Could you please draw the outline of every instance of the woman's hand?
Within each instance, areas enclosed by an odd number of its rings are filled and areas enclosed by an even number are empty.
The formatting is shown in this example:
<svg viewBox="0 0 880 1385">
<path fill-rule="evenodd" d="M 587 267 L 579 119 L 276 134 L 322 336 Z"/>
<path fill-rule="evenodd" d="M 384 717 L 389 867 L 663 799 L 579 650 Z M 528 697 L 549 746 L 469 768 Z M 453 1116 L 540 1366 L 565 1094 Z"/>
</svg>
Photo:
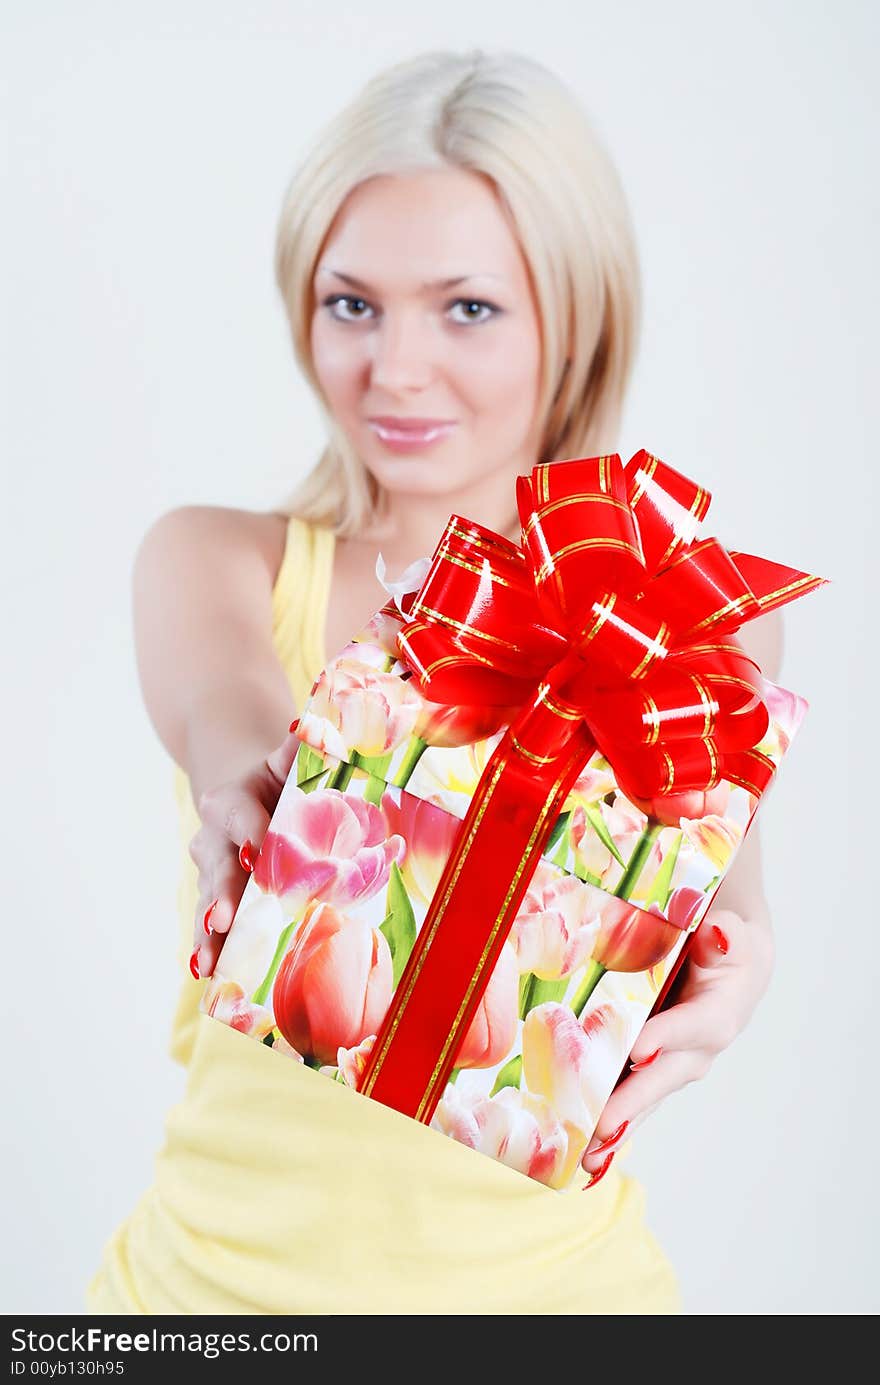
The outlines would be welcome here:
<svg viewBox="0 0 880 1385">
<path fill-rule="evenodd" d="M 667 1095 L 706 1075 L 716 1057 L 729 1046 L 746 1025 L 769 983 L 774 959 L 774 945 L 769 920 L 746 920 L 730 909 L 710 908 L 697 930 L 676 985 L 680 985 L 675 1004 L 647 1020 L 631 1052 L 630 1073 L 611 1094 L 581 1165 L 594 1176 L 590 1187 L 605 1173 L 616 1150 Z"/>
<path fill-rule="evenodd" d="M 253 770 L 202 793 L 197 806 L 202 825 L 190 841 L 189 854 L 199 869 L 198 878 L 199 895 L 194 926 L 194 949 L 190 965 L 194 977 L 206 977 L 211 975 L 289 773 L 300 741 L 293 732 Z"/>
</svg>

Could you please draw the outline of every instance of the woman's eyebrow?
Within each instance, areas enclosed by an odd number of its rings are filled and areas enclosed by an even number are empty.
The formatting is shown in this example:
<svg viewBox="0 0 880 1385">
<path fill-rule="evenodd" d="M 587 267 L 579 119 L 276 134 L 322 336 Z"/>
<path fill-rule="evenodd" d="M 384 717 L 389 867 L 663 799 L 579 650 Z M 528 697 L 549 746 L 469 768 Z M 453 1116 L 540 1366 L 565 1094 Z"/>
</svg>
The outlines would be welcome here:
<svg viewBox="0 0 880 1385">
<path fill-rule="evenodd" d="M 447 289 L 472 279 L 483 278 L 498 280 L 503 282 L 503 275 L 478 272 L 475 273 L 432 281 L 424 281 L 421 286 L 424 289 L 438 288 Z M 320 267 L 316 273 L 330 274 L 352 286 L 360 290 L 369 291 L 369 286 L 363 281 L 354 276 L 326 267 Z"/>
</svg>

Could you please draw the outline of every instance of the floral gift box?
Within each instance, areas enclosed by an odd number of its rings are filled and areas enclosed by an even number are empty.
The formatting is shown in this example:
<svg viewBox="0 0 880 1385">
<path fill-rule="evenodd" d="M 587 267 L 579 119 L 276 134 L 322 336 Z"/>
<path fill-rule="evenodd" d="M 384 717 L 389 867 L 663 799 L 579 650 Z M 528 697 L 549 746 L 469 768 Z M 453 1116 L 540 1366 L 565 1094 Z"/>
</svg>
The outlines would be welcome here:
<svg viewBox="0 0 880 1385">
<path fill-rule="evenodd" d="M 766 680 L 735 639 L 740 623 L 819 586 L 823 580 L 724 548 L 699 534 L 709 493 L 645 452 L 623 467 L 616 457 L 552 463 L 520 481 L 521 548 L 454 515 L 433 558 L 387 586 L 393 597 L 320 674 L 296 727 L 301 744 L 202 1002 L 202 1010 L 249 1036 L 554 1189 L 567 1190 L 631 1050 L 729 868 L 808 707 L 804 699 Z"/>
</svg>

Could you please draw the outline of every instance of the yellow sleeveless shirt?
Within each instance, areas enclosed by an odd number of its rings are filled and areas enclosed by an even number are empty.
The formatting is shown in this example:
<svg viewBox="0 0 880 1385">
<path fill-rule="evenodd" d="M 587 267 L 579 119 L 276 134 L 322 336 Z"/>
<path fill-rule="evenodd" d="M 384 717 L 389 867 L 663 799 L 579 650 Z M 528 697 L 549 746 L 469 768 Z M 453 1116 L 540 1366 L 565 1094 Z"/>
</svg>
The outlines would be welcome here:
<svg viewBox="0 0 880 1385">
<path fill-rule="evenodd" d="M 197 1010 L 203 982 L 192 980 L 188 968 L 197 898 L 197 869 L 186 848 L 200 825 L 185 772 L 175 765 L 173 786 L 178 808 L 183 862 L 178 891 L 180 994 L 172 1026 L 170 1053 L 189 1070 L 185 1093 L 166 1118 L 164 1142 L 155 1159 L 155 1180 L 110 1237 L 86 1290 L 86 1311 L 113 1314 L 668 1314 L 682 1311 L 674 1273 L 644 1222 L 644 1189 L 620 1170 L 621 1153 L 596 1188 L 559 1193 L 259 1044 Z M 325 661 L 323 634 L 334 548 L 333 532 L 292 517 L 273 594 L 274 642 L 299 710 Z"/>
</svg>

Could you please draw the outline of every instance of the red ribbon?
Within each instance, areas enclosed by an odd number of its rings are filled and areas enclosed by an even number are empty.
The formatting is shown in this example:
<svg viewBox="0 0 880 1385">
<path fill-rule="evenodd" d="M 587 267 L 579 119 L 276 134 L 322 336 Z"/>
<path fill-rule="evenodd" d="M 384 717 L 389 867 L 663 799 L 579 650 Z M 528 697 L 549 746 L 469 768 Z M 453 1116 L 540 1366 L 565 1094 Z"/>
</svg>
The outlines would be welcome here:
<svg viewBox="0 0 880 1385">
<path fill-rule="evenodd" d="M 711 493 L 642 450 L 624 468 L 618 455 L 545 464 L 517 482 L 522 548 L 470 521 L 452 516 L 398 637 L 400 652 L 426 697 L 438 703 L 521 706 L 484 772 L 360 1080 L 359 1090 L 428 1124 L 556 818 L 574 780 L 597 746 L 610 764 L 625 796 L 644 799 L 732 782 L 760 797 L 774 773 L 774 763 L 755 748 L 769 729 L 769 713 L 761 695 L 760 669 L 734 637 L 739 626 L 824 584 L 825 580 L 748 554 L 727 551 L 716 539 L 698 536 Z"/>
</svg>

